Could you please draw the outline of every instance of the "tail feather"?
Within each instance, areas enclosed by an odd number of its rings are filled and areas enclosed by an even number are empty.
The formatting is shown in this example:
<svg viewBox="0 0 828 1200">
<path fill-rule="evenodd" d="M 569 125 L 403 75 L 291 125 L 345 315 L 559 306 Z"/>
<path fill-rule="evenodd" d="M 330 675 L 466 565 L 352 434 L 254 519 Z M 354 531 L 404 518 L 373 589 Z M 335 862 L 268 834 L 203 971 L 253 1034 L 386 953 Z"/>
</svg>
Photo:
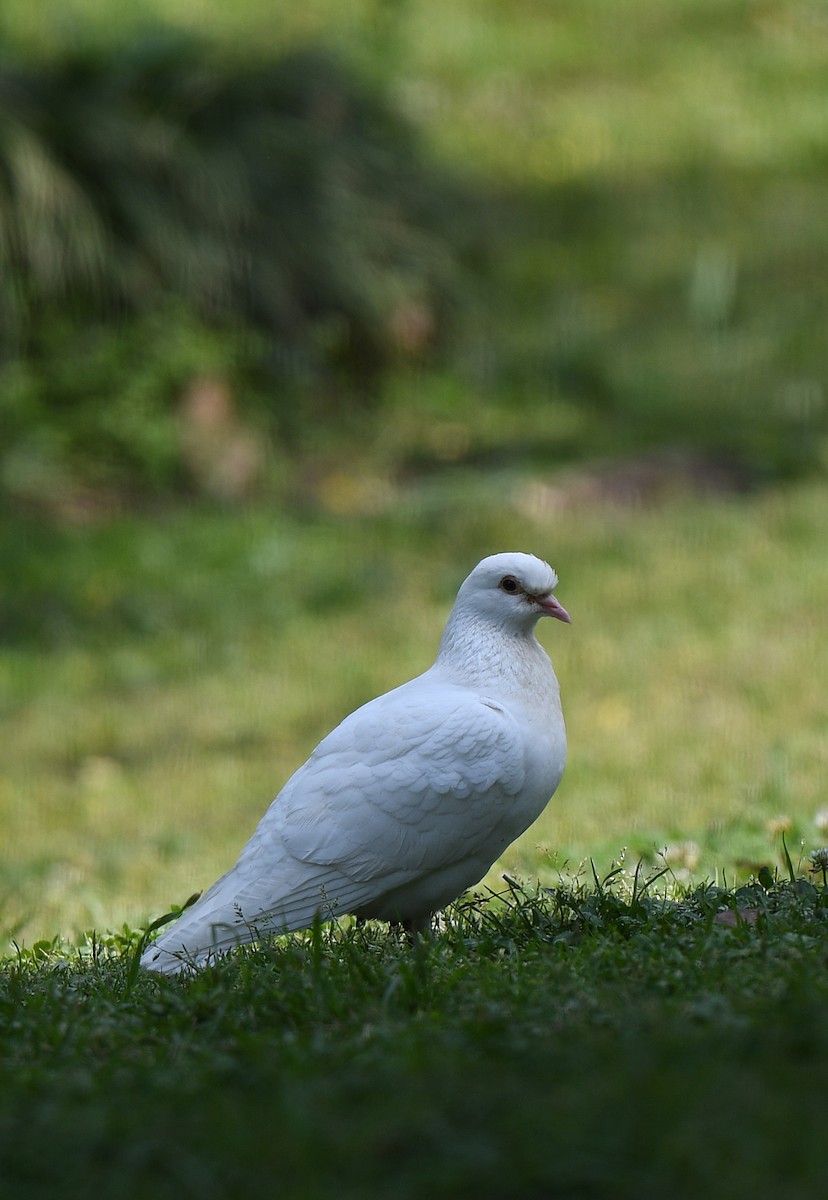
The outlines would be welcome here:
<svg viewBox="0 0 828 1200">
<path fill-rule="evenodd" d="M 217 882 L 201 899 L 165 930 L 143 953 L 140 965 L 151 970 L 170 975 L 202 966 L 233 947 L 254 941 L 269 934 L 287 933 L 309 927 L 320 912 L 326 920 L 353 911 L 364 897 L 365 885 L 331 872 L 329 868 L 305 879 L 275 903 L 273 898 L 275 889 L 272 878 L 248 880 L 241 886 L 234 869 Z"/>
</svg>

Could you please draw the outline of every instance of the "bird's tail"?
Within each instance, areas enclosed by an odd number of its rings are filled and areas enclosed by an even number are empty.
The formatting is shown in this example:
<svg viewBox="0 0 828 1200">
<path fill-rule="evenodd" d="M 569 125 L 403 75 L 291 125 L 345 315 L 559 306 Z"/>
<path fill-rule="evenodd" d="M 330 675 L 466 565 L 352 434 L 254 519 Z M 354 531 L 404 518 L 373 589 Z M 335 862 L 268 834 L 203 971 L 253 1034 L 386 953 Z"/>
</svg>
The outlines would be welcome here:
<svg viewBox="0 0 828 1200">
<path fill-rule="evenodd" d="M 253 879 L 241 887 L 233 869 L 219 880 L 198 900 L 189 907 L 144 950 L 140 960 L 143 967 L 162 974 L 173 975 L 195 970 L 216 959 L 234 947 L 259 940 L 264 937 L 310 927 L 319 913 L 327 921 L 353 910 L 362 892 L 362 885 L 342 877 L 332 878 L 330 870 L 323 870 L 290 890 L 285 898 L 274 904 L 272 897 L 275 889 L 272 880 Z"/>
</svg>

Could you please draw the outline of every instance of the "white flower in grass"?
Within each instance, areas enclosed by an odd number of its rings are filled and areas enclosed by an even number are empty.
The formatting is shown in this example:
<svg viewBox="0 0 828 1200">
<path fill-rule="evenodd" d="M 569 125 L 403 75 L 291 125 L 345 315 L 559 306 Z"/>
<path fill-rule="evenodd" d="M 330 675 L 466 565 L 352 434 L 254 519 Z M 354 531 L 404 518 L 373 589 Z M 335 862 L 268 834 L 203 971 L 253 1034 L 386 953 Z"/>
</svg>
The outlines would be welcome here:
<svg viewBox="0 0 828 1200">
<path fill-rule="evenodd" d="M 822 808 L 814 815 L 814 823 L 818 832 L 822 835 L 828 835 L 828 808 Z"/>
<path fill-rule="evenodd" d="M 812 873 L 816 874 L 821 873 L 823 878 L 823 885 L 828 887 L 828 846 L 812 851 L 809 856 L 812 864 L 810 869 Z"/>
</svg>

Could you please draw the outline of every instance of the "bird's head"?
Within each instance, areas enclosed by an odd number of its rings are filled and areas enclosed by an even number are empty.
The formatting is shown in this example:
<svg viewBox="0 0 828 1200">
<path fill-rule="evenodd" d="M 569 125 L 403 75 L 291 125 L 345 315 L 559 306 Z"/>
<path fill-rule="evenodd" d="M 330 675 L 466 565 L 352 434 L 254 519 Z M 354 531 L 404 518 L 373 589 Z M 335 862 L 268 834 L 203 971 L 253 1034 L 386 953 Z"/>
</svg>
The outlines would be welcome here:
<svg viewBox="0 0 828 1200">
<path fill-rule="evenodd" d="M 545 562 L 530 554 L 512 552 L 493 555 L 482 560 L 469 575 L 458 592 L 457 603 L 465 609 L 498 625 L 530 629 L 540 616 L 550 616 L 567 623 L 571 622 L 570 616 L 552 592 L 559 581 L 556 572 Z"/>
</svg>

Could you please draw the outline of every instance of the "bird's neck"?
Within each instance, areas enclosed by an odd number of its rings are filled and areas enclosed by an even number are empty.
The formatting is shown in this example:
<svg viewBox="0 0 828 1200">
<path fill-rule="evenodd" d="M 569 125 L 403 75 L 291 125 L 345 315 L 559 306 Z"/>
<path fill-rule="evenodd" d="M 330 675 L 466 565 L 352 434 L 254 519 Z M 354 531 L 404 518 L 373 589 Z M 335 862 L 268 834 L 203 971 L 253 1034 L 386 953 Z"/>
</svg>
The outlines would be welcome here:
<svg viewBox="0 0 828 1200">
<path fill-rule="evenodd" d="M 532 627 L 521 630 L 494 625 L 490 622 L 476 619 L 466 614 L 462 620 L 449 619 L 442 638 L 434 666 L 436 671 L 457 684 L 525 700 L 530 694 L 539 703 L 546 697 L 558 698 L 558 684 L 549 658 L 537 640 Z"/>
</svg>

